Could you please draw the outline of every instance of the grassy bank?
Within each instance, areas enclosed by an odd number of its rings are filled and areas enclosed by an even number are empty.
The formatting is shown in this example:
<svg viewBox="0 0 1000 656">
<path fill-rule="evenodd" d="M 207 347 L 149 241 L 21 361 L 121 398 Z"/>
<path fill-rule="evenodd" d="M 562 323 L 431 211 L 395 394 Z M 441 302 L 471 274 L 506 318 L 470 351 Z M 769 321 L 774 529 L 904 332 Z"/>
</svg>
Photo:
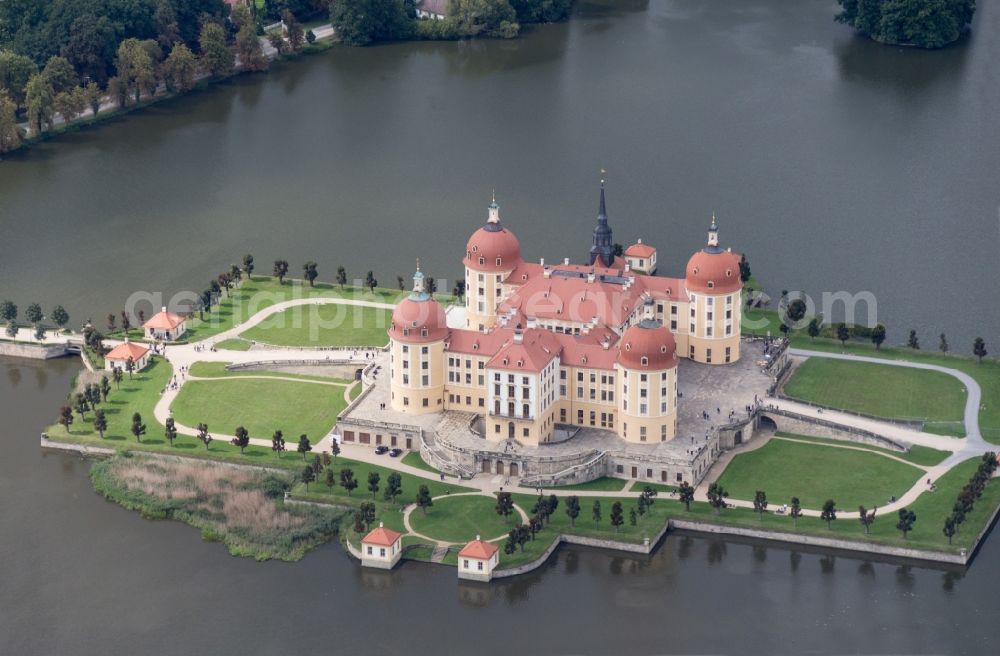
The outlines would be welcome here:
<svg viewBox="0 0 1000 656">
<path fill-rule="evenodd" d="M 301 347 L 354 346 L 381 347 L 388 342 L 387 331 L 391 317 L 391 311 L 382 309 L 344 305 L 304 305 L 290 308 L 274 314 L 240 335 L 245 339 L 277 346 Z"/>
<path fill-rule="evenodd" d="M 230 363 L 222 362 L 196 362 L 190 368 L 189 374 L 194 377 L 215 378 L 259 377 L 283 379 L 287 378 L 304 381 L 326 383 L 333 383 L 346 386 L 351 384 L 355 381 L 329 376 L 300 374 L 296 373 L 288 373 L 263 369 L 245 369 L 229 370 L 225 367 Z"/>
<path fill-rule="evenodd" d="M 276 559 L 290 561 L 298 560 L 310 549 L 328 541 L 336 532 L 346 512 L 332 508 L 293 506 L 285 505 L 281 500 L 288 483 L 288 478 L 244 468 L 224 468 L 187 459 L 167 459 L 121 454 L 113 458 L 93 464 L 90 475 L 97 492 L 127 508 L 140 511 L 147 519 L 176 519 L 199 529 L 204 539 L 224 543 L 232 555 L 250 557 L 260 560 Z"/>
<path fill-rule="evenodd" d="M 962 422 L 967 393 L 962 384 L 952 376 L 935 371 L 910 369 L 888 365 L 819 358 L 809 358 L 798 366 L 784 387 L 785 395 L 795 399 L 881 418 L 923 422 L 931 432 L 964 436 Z"/>
<path fill-rule="evenodd" d="M 893 456 L 920 466 L 933 466 L 938 464 L 949 456 L 951 452 L 913 444 L 908 452 L 902 452 L 863 443 L 801 435 L 780 431 L 776 431 L 775 437 L 807 442 L 831 446 L 847 446 L 881 454 Z"/>
</svg>

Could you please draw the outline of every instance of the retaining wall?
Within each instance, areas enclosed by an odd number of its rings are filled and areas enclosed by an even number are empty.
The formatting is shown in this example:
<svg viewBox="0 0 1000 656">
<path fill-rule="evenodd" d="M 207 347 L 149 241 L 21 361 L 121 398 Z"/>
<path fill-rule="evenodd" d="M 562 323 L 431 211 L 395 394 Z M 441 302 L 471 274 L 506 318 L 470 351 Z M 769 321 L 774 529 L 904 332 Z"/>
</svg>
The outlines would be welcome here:
<svg viewBox="0 0 1000 656">
<path fill-rule="evenodd" d="M 43 360 L 61 357 L 68 355 L 66 344 L 37 344 L 17 342 L 0 341 L 0 356 L 4 356 Z"/>
</svg>

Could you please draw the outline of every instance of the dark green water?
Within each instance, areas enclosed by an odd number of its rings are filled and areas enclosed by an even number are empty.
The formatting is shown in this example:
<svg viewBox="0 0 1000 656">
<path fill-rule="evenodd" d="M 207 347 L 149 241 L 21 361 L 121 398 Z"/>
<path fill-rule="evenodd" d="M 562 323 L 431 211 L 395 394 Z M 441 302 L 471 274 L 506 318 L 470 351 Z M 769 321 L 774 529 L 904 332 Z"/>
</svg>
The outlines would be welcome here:
<svg viewBox="0 0 1000 656">
<path fill-rule="evenodd" d="M 384 284 L 410 272 L 418 255 L 432 275 L 453 279 L 467 234 L 482 222 L 493 186 L 527 257 L 584 257 L 595 212 L 597 171 L 609 169 L 609 214 L 619 242 L 639 237 L 660 247 L 665 273 L 676 274 L 699 243 L 712 210 L 721 218 L 724 241 L 750 254 L 755 273 L 776 289 L 873 291 L 895 341 L 916 327 L 929 348 L 943 329 L 957 351 L 978 335 L 1000 342 L 995 266 L 998 231 L 1000 11 L 982 2 L 973 39 L 937 54 L 884 48 L 856 38 L 832 21 L 832 2 L 770 0 L 654 2 L 581 7 L 573 22 L 539 29 L 514 43 L 399 44 L 362 50 L 338 49 L 58 140 L 0 163 L 0 297 L 65 304 L 77 321 L 117 309 L 131 291 L 201 290 L 207 279 L 250 250 L 267 270 L 272 259 L 317 260 L 326 279 L 342 264 L 358 277 L 371 267 Z M 183 524 L 148 522 L 95 496 L 79 459 L 39 453 L 36 436 L 62 401 L 76 364 L 4 361 L 0 366 L 0 648 L 3 654 L 511 653 L 676 653 L 991 653 L 1000 607 L 994 592 L 1000 549 L 994 536 L 967 575 L 708 539 L 671 537 L 648 559 L 567 548 L 538 573 L 486 588 L 459 586 L 451 569 L 407 564 L 392 575 L 364 572 L 332 545 L 293 565 L 236 560 Z"/>
</svg>

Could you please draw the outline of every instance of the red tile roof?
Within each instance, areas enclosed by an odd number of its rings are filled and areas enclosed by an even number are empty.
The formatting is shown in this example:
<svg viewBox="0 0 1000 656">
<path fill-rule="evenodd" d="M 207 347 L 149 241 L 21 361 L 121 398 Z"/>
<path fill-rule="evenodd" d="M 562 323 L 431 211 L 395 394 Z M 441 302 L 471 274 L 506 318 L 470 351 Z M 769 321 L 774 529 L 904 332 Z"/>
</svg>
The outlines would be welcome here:
<svg viewBox="0 0 1000 656">
<path fill-rule="evenodd" d="M 469 558 L 488 561 L 495 554 L 499 551 L 499 548 L 494 544 L 478 539 L 477 539 L 466 544 L 458 553 L 458 557 L 463 558 Z"/>
<path fill-rule="evenodd" d="M 112 360 L 127 361 L 130 356 L 136 363 L 149 352 L 149 349 L 139 344 L 128 342 L 124 342 L 111 350 L 105 357 L 106 360 Z"/>
<path fill-rule="evenodd" d="M 150 328 L 168 330 L 172 330 L 185 321 L 185 317 L 163 310 L 152 317 L 142 325 L 145 328 Z"/>
<path fill-rule="evenodd" d="M 370 544 L 378 546 L 392 546 L 395 542 L 401 538 L 401 533 L 379 526 L 367 534 L 362 540 L 362 544 Z"/>
<path fill-rule="evenodd" d="M 647 258 L 651 257 L 656 251 L 655 247 L 640 242 L 637 243 L 630 246 L 624 251 L 624 255 L 632 257 Z"/>
<path fill-rule="evenodd" d="M 500 349 L 492 359 L 487 362 L 486 367 L 492 369 L 539 372 L 553 360 L 559 353 L 561 349 L 552 332 L 542 329 L 530 329 L 522 332 L 521 344 L 513 337 L 502 345 Z"/>
</svg>

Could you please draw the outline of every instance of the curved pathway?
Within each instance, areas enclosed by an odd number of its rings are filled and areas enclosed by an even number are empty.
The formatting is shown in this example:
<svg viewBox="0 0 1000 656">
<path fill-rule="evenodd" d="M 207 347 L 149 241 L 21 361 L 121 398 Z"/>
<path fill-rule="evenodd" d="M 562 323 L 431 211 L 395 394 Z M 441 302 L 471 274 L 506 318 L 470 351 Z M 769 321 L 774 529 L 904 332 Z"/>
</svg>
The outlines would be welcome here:
<svg viewBox="0 0 1000 656">
<path fill-rule="evenodd" d="M 407 532 L 405 535 L 411 535 L 428 541 L 436 545 L 447 547 L 458 545 L 464 545 L 466 542 L 451 542 L 437 539 L 420 533 L 413 529 L 410 520 L 410 516 L 417 507 L 416 503 L 411 503 L 404 509 L 403 522 Z M 451 498 L 467 496 L 484 496 L 492 499 L 492 495 L 477 491 L 463 493 L 449 494 L 432 497 L 432 501 L 436 501 Z M 526 524 L 529 520 L 527 513 L 518 505 L 514 503 L 514 508 L 520 516 L 522 523 Z M 507 532 L 497 537 L 486 539 L 487 542 L 499 542 L 507 537 Z"/>
</svg>

